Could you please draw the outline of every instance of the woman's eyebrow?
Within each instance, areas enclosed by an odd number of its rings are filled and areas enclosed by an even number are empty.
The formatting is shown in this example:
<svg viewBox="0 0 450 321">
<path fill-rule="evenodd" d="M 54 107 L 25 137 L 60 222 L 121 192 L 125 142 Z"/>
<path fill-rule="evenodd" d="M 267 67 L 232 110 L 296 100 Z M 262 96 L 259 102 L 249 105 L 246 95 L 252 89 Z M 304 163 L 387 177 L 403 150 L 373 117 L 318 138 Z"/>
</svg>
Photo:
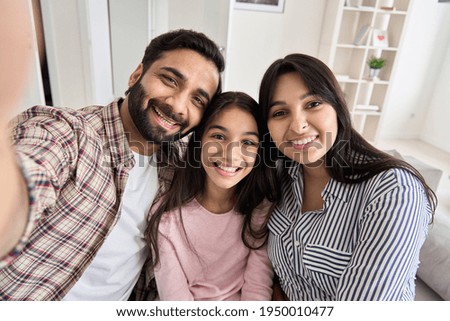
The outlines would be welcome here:
<svg viewBox="0 0 450 321">
<path fill-rule="evenodd" d="M 268 107 L 269 109 L 277 105 L 282 105 L 286 104 L 285 102 L 281 100 L 277 100 L 270 103 Z M 304 94 L 299 97 L 299 100 L 304 100 L 312 96 L 317 96 L 310 92 Z"/>
</svg>

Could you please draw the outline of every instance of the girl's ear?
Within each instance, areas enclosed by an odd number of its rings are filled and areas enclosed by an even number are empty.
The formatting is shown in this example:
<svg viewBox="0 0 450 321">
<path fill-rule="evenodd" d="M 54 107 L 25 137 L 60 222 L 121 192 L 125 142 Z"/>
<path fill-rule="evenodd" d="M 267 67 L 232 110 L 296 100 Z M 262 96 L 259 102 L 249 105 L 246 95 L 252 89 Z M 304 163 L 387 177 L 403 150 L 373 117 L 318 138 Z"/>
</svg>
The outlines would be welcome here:
<svg viewBox="0 0 450 321">
<path fill-rule="evenodd" d="M 131 87 L 139 80 L 142 75 L 143 71 L 143 65 L 141 62 L 132 74 L 131 74 L 128 82 L 128 86 Z"/>
</svg>

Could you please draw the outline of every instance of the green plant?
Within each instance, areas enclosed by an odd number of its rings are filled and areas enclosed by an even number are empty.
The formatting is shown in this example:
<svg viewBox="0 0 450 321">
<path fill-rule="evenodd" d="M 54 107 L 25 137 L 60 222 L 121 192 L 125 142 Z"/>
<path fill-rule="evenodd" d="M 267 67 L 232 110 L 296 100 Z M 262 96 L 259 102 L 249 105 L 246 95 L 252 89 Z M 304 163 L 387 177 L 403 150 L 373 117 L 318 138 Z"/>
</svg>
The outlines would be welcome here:
<svg viewBox="0 0 450 321">
<path fill-rule="evenodd" d="M 367 62 L 370 68 L 375 69 L 380 69 L 385 65 L 386 61 L 385 59 L 381 57 L 371 56 Z"/>
</svg>

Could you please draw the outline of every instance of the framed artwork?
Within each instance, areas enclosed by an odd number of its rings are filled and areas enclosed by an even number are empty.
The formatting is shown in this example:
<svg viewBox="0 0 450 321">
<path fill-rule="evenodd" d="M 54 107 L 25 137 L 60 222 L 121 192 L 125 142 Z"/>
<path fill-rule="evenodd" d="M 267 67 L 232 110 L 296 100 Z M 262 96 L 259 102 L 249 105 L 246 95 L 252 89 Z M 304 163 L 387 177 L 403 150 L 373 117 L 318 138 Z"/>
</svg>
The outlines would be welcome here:
<svg viewBox="0 0 450 321">
<path fill-rule="evenodd" d="M 374 47 L 381 47 L 385 48 L 388 47 L 388 37 L 387 30 L 375 29 L 373 29 L 372 36 L 372 43 Z"/>
<path fill-rule="evenodd" d="M 236 9 L 256 11 L 262 11 L 269 12 L 282 13 L 284 9 L 284 4 L 285 0 L 235 0 L 234 4 L 234 8 Z"/>
</svg>

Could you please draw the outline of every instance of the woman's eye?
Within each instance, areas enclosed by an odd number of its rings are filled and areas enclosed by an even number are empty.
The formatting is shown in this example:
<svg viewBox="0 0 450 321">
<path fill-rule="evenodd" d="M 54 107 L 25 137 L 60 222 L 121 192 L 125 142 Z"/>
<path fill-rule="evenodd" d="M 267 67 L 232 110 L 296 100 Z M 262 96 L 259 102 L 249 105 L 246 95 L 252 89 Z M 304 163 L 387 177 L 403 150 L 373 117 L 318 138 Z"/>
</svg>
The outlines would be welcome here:
<svg viewBox="0 0 450 321">
<path fill-rule="evenodd" d="M 279 111 L 276 111 L 272 113 L 272 117 L 279 117 L 283 116 L 287 114 L 286 112 L 282 110 L 277 110 Z"/>
<path fill-rule="evenodd" d="M 225 139 L 224 135 L 220 134 L 215 134 L 211 135 L 211 137 L 219 140 L 223 140 Z"/>
<path fill-rule="evenodd" d="M 319 101 L 315 101 L 308 103 L 307 106 L 308 109 L 317 107 L 321 105 L 321 102 Z"/>
</svg>

